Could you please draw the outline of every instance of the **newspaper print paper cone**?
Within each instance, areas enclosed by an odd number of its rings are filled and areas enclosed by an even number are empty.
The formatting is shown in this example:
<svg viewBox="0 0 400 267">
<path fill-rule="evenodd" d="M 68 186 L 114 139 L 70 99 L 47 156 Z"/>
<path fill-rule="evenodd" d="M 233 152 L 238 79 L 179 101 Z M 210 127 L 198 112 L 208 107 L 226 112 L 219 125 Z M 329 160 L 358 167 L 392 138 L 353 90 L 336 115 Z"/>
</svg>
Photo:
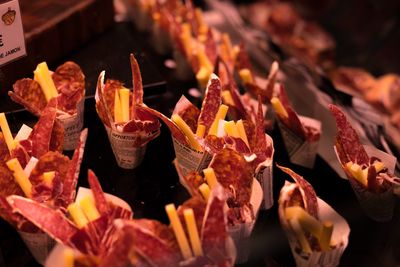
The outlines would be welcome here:
<svg viewBox="0 0 400 267">
<path fill-rule="evenodd" d="M 281 223 L 288 237 L 290 247 L 296 263 L 296 267 L 312 267 L 316 266 L 327 267 L 334 267 L 339 265 L 341 257 L 348 244 L 348 237 L 350 233 L 350 228 L 345 219 L 338 214 L 334 209 L 318 197 L 319 217 L 321 221 L 330 221 L 334 222 L 334 229 L 332 235 L 332 239 L 336 245 L 335 248 L 328 251 L 322 252 L 315 251 L 311 253 L 299 252 L 298 243 L 296 237 L 292 236 L 285 219 L 281 219 L 283 215 L 280 213 Z"/>
<path fill-rule="evenodd" d="M 263 192 L 261 187 L 258 181 L 255 179 L 253 180 L 252 191 L 250 200 L 250 204 L 252 205 L 254 216 L 255 216 L 253 221 L 231 226 L 228 226 L 228 231 L 235 244 L 237 253 L 236 258 L 236 264 L 243 263 L 247 261 L 250 253 L 249 248 L 250 236 L 254 227 L 262 201 L 263 197 Z"/>
<path fill-rule="evenodd" d="M 394 193 L 395 187 L 392 188 L 382 193 L 372 193 L 365 188 L 356 181 L 345 172 L 350 183 L 353 189 L 362 208 L 367 215 L 367 216 L 376 221 L 383 222 L 388 221 L 392 219 L 394 209 L 396 201 L 395 195 Z M 397 159 L 391 155 L 388 154 L 374 147 L 363 145 L 363 146 L 369 157 L 375 157 L 380 159 L 385 165 L 388 169 L 390 173 L 394 173 Z M 340 162 L 339 156 L 337 152 L 336 146 L 334 146 L 334 150 L 338 160 Z"/>
<path fill-rule="evenodd" d="M 283 140 L 291 162 L 298 165 L 309 168 L 313 168 L 318 149 L 319 139 L 311 142 L 303 139 L 295 134 L 291 130 L 278 120 L 278 124 Z M 301 121 L 307 126 L 317 129 L 320 133 L 321 129 L 321 122 L 308 117 L 300 116 Z"/>
<path fill-rule="evenodd" d="M 35 259 L 39 264 L 44 265 L 45 262 L 47 257 L 50 253 L 56 243 L 56 241 L 50 237 L 50 236 L 45 233 L 41 232 L 33 233 L 18 231 L 19 234 L 28 248 Z"/>
<path fill-rule="evenodd" d="M 170 37 L 169 32 L 162 28 L 158 23 L 154 23 L 152 27 L 151 36 L 151 43 L 156 52 L 161 55 L 165 55 L 169 54 L 172 50 L 171 38 Z"/>
<path fill-rule="evenodd" d="M 272 164 L 273 164 L 274 149 L 273 149 L 271 158 L 266 159 L 266 160 L 258 165 L 255 172 L 256 172 L 255 177 L 260 184 L 263 191 L 263 197 L 264 199 L 261 205 L 261 209 L 263 210 L 267 210 L 271 208 L 274 204 L 273 199 L 273 168 Z M 265 138 L 268 139 L 267 143 L 271 143 L 273 148 L 273 142 L 272 138 L 268 135 L 266 133 Z"/>
<path fill-rule="evenodd" d="M 77 112 L 72 115 L 65 113 L 56 117 L 62 124 L 64 128 L 64 139 L 63 150 L 74 150 L 77 146 L 81 130 L 82 130 L 84 121 L 84 98 L 77 104 Z"/>
<path fill-rule="evenodd" d="M 137 146 L 138 135 L 134 133 L 126 133 L 111 129 L 105 125 L 105 126 L 111 146 L 118 165 L 120 167 L 126 169 L 133 169 L 140 165 L 144 157 L 146 149 L 146 145 L 141 146 Z"/>
<path fill-rule="evenodd" d="M 191 171 L 196 170 L 200 172 L 209 165 L 212 158 L 211 155 L 203 151 L 197 151 L 188 146 L 182 144 L 173 137 L 173 142 L 176 158 L 180 168 L 182 176 L 184 177 Z"/>
</svg>

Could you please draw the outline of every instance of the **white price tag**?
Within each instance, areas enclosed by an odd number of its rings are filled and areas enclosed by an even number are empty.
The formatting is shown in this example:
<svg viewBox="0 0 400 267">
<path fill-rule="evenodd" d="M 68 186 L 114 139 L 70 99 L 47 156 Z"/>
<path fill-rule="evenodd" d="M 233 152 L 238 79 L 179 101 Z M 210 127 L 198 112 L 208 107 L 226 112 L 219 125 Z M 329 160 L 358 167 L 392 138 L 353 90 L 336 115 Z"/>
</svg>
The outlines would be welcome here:
<svg viewBox="0 0 400 267">
<path fill-rule="evenodd" d="M 0 4 L 0 66 L 1 66 L 9 62 L 26 55 L 25 41 L 22 22 L 20 9 L 18 0 L 12 0 L 5 3 Z"/>
</svg>

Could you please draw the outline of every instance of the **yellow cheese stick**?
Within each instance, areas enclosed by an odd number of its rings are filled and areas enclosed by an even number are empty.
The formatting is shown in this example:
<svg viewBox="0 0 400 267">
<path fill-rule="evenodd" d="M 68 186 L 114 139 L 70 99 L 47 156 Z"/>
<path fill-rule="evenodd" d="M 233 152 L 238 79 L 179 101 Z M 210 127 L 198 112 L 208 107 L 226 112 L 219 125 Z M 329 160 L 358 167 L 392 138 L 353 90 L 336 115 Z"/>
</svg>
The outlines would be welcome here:
<svg viewBox="0 0 400 267">
<path fill-rule="evenodd" d="M 55 171 L 48 171 L 50 172 L 45 172 L 42 174 L 42 178 L 46 185 L 51 186 L 53 180 L 55 176 Z"/>
<path fill-rule="evenodd" d="M 14 140 L 12 136 L 11 131 L 8 124 L 7 120 L 4 113 L 0 113 L 0 127 L 2 132 L 7 146 L 10 152 L 15 148 L 15 145 Z"/>
<path fill-rule="evenodd" d="M 294 232 L 303 252 L 307 253 L 311 253 L 312 252 L 311 248 L 297 219 L 295 218 L 291 219 L 290 218 L 289 222 Z"/>
<path fill-rule="evenodd" d="M 323 223 L 322 227 L 322 231 L 320 236 L 319 241 L 322 251 L 325 251 L 330 249 L 331 238 L 333 231 L 333 224 L 331 221 L 327 221 Z"/>
<path fill-rule="evenodd" d="M 199 190 L 203 196 L 206 201 L 209 199 L 210 193 L 210 187 L 205 183 L 204 183 L 199 186 Z"/>
<path fill-rule="evenodd" d="M 71 203 L 67 208 L 68 211 L 73 220 L 79 229 L 85 227 L 88 222 L 88 221 L 81 208 L 77 203 Z"/>
<path fill-rule="evenodd" d="M 245 84 L 252 84 L 254 83 L 252 75 L 249 69 L 245 68 L 239 71 L 239 75 L 241 79 L 241 81 Z"/>
<path fill-rule="evenodd" d="M 208 57 L 205 53 L 204 49 L 200 47 L 197 50 L 197 55 L 199 62 L 200 66 L 205 68 L 209 71 L 212 72 L 214 67 L 213 66 L 213 65 Z"/>
<path fill-rule="evenodd" d="M 19 162 L 16 158 L 14 158 L 10 160 L 6 162 L 6 163 L 8 167 L 13 173 L 13 175 L 16 181 L 19 185 L 24 193 L 28 198 L 32 197 L 32 185 L 29 179 L 26 175 Z"/>
<path fill-rule="evenodd" d="M 213 189 L 216 185 L 218 183 L 217 180 L 215 173 L 213 169 L 214 168 L 208 168 L 204 169 L 203 172 L 207 182 L 211 189 Z"/>
<path fill-rule="evenodd" d="M 203 254 L 202 248 L 197 228 L 194 214 L 193 209 L 185 209 L 183 213 L 184 213 L 185 223 L 186 221 L 186 227 L 189 234 L 190 241 L 193 252 L 195 256 L 202 256 Z"/>
<path fill-rule="evenodd" d="M 231 94 L 230 91 L 226 90 L 224 90 L 223 92 L 222 90 L 222 95 L 221 95 L 223 99 L 224 102 L 229 105 L 234 106 L 234 102 Z"/>
<path fill-rule="evenodd" d="M 63 267 L 74 267 L 74 261 L 75 259 L 73 250 L 69 248 L 66 248 L 63 252 L 64 259 L 64 263 Z"/>
<path fill-rule="evenodd" d="M 309 232 L 313 235 L 319 239 L 320 236 L 322 231 L 322 223 L 320 222 L 312 216 L 307 213 L 304 209 L 298 206 L 294 206 L 296 207 L 290 207 L 285 209 L 285 214 L 287 219 L 291 219 L 296 218 L 303 229 Z"/>
<path fill-rule="evenodd" d="M 100 214 L 97 209 L 95 205 L 92 197 L 88 195 L 88 196 L 83 197 L 79 202 L 79 204 L 82 210 L 86 217 L 89 221 L 93 221 L 99 218 L 100 216 Z"/>
<path fill-rule="evenodd" d="M 122 123 L 123 121 L 122 108 L 119 94 L 119 90 L 115 90 L 114 105 L 114 119 L 115 123 Z"/>
<path fill-rule="evenodd" d="M 288 114 L 286 110 L 281 102 L 278 98 L 274 97 L 271 99 L 271 103 L 276 113 L 282 117 L 287 118 L 288 118 Z"/>
<path fill-rule="evenodd" d="M 224 129 L 227 135 L 236 138 L 240 138 L 240 136 L 238 130 L 234 121 L 229 121 L 224 123 Z"/>
<path fill-rule="evenodd" d="M 203 138 L 205 134 L 205 125 L 199 124 L 196 131 L 196 136 L 201 137 L 199 138 Z"/>
<path fill-rule="evenodd" d="M 222 104 L 219 108 L 219 109 L 211 126 L 209 130 L 208 135 L 217 135 L 218 125 L 220 120 L 224 120 L 226 116 L 227 112 L 229 108 L 227 105 Z"/>
<path fill-rule="evenodd" d="M 179 246 L 183 257 L 186 260 L 192 258 L 192 252 L 189 245 L 188 241 L 177 213 L 174 204 L 170 204 L 165 206 L 166 211 L 172 227 Z"/>
<path fill-rule="evenodd" d="M 384 163 L 379 161 L 377 161 L 372 165 L 374 166 L 377 173 L 383 170 L 385 167 Z"/>
<path fill-rule="evenodd" d="M 182 31 L 181 36 L 180 36 L 184 46 L 187 55 L 191 55 L 192 53 L 192 42 L 191 29 L 190 24 L 186 23 L 182 23 Z"/>
<path fill-rule="evenodd" d="M 208 29 L 208 27 L 204 22 L 202 10 L 200 8 L 196 8 L 195 11 L 195 17 L 197 22 L 199 26 L 199 34 L 201 35 L 205 35 L 207 33 Z"/>
<path fill-rule="evenodd" d="M 367 187 L 368 185 L 368 178 L 367 180 L 368 175 L 367 172 L 365 176 L 365 174 L 361 168 L 361 166 L 357 164 L 352 162 L 348 162 L 346 165 L 346 167 L 348 170 L 356 180 L 362 184 Z"/>
<path fill-rule="evenodd" d="M 34 79 L 39 83 L 47 101 L 48 101 L 52 98 L 57 96 L 58 94 L 56 87 L 52 78 L 46 62 L 41 62 L 43 63 L 38 64 L 36 69 L 34 72 Z"/>
<path fill-rule="evenodd" d="M 130 118 L 129 117 L 129 96 L 129 89 L 125 88 L 123 88 L 119 90 L 121 104 L 122 116 L 122 121 L 124 122 L 128 122 Z"/>
<path fill-rule="evenodd" d="M 245 143 L 249 148 L 250 148 L 250 147 L 247 136 L 246 132 L 244 127 L 243 120 L 240 120 L 236 122 L 237 129 L 240 137 Z"/>
<path fill-rule="evenodd" d="M 186 136 L 188 139 L 189 143 L 193 149 L 197 150 L 198 151 L 202 151 L 202 149 L 200 145 L 196 139 L 193 133 L 190 128 L 186 123 L 179 115 L 175 114 L 172 115 L 172 120 L 182 131 Z"/>
<path fill-rule="evenodd" d="M 222 36 L 222 41 L 225 47 L 226 47 L 226 51 L 230 58 L 234 58 L 233 57 L 232 45 L 230 37 L 227 33 L 223 33 Z"/>
<path fill-rule="evenodd" d="M 196 78 L 198 82 L 202 88 L 205 88 L 210 78 L 212 71 L 203 66 L 201 66 L 199 70 L 196 74 Z"/>
</svg>

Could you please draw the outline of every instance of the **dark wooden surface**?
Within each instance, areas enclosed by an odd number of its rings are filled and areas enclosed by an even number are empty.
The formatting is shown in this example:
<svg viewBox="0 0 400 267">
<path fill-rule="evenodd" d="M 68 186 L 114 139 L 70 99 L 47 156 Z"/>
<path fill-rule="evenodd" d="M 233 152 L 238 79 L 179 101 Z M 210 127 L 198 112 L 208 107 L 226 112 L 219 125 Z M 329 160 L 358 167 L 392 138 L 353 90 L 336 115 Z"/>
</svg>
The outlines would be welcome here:
<svg viewBox="0 0 400 267">
<path fill-rule="evenodd" d="M 164 205 L 171 202 L 178 204 L 185 200 L 188 195 L 184 188 L 179 184 L 177 176 L 171 163 L 174 157 L 173 147 L 169 132 L 163 125 L 160 137 L 149 143 L 143 163 L 135 170 L 123 170 L 117 166 L 104 129 L 95 111 L 93 99 L 88 99 L 85 105 L 85 126 L 89 128 L 89 135 L 80 177 L 79 185 L 87 186 L 86 176 L 87 168 L 93 169 L 99 177 L 104 190 L 125 199 L 132 207 L 137 218 L 143 217 L 157 219 L 167 223 L 167 218 L 164 211 Z M 371 220 L 363 213 L 348 182 L 338 177 L 335 173 L 319 156 L 314 169 L 310 170 L 290 164 L 278 130 L 274 130 L 271 134 L 274 139 L 276 153 L 274 162 L 290 167 L 308 179 L 320 197 L 328 203 L 347 220 L 351 228 L 349 244 L 342 258 L 341 266 L 378 266 L 391 267 L 400 265 L 400 212 L 398 208 L 392 221 L 385 223 L 378 223 Z M 285 236 L 280 227 L 277 215 L 277 197 L 285 179 L 290 179 L 280 171 L 274 168 L 274 193 L 275 205 L 271 210 L 260 212 L 251 240 L 251 254 L 249 262 L 240 266 L 244 267 L 267 266 L 294 266 L 294 262 Z M 178 99 L 183 92 L 195 103 L 199 104 L 199 100 L 188 96 L 187 90 L 195 85 L 194 81 L 180 82 L 175 80 L 172 71 L 164 67 L 164 57 L 157 56 L 146 41 L 146 35 L 132 31 L 132 38 L 138 42 L 137 49 L 142 49 L 142 51 L 167 82 L 167 89 L 165 93 L 159 94 L 148 94 L 144 102 L 168 115 Z M 4 260 L 4 266 L 37 266 L 30 256 L 15 230 L 1 222 L 1 237 L 0 246 Z M 23 112 L 15 114 L 14 123 L 19 125 L 26 120 L 32 119 Z M 127 23 L 117 25 L 116 30 L 126 34 L 125 30 L 131 31 L 131 25 Z M 122 79 L 128 82 L 131 78 L 128 70 Z M 121 62 L 122 68 L 130 69 L 127 63 Z M 89 62 L 80 62 L 84 65 L 97 60 L 92 58 Z M 147 69 L 142 69 L 144 76 L 149 75 Z M 127 37 L 122 35 L 120 40 Z M 94 76 L 87 79 L 93 80 Z"/>
</svg>

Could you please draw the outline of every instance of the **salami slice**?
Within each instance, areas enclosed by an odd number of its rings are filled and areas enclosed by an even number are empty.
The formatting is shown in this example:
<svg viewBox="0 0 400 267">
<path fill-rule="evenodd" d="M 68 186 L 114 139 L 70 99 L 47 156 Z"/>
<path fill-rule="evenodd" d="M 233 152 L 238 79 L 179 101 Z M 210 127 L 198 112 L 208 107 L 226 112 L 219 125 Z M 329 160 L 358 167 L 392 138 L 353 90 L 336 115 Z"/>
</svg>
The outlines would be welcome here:
<svg viewBox="0 0 400 267">
<path fill-rule="evenodd" d="M 7 200 L 13 209 L 13 212 L 17 212 L 23 216 L 39 228 L 55 239 L 55 240 L 64 244 L 68 243 L 69 238 L 76 233 L 77 229 L 74 225 L 69 222 L 60 211 L 52 209 L 43 204 L 40 204 L 30 199 L 25 198 L 18 196 L 11 196 L 7 198 Z"/>
<path fill-rule="evenodd" d="M 170 266 L 178 266 L 180 259 L 180 252 L 172 249 L 169 245 L 153 233 L 133 221 L 130 221 L 125 224 L 122 229 L 126 232 L 132 234 L 135 238 L 135 244 L 134 248 L 136 252 L 144 258 L 148 262 L 153 266 L 157 267 Z"/>
<path fill-rule="evenodd" d="M 5 162 L 9 160 L 10 158 L 10 154 L 2 132 L 0 132 L 0 162 Z"/>
<path fill-rule="evenodd" d="M 13 101 L 23 106 L 30 112 L 36 116 L 39 117 L 41 113 L 42 109 L 39 109 L 39 107 L 28 101 L 23 98 L 15 93 L 11 91 L 9 91 L 8 94 Z"/>
<path fill-rule="evenodd" d="M 255 126 L 256 144 L 253 151 L 254 153 L 259 154 L 259 152 L 267 151 L 267 145 L 265 137 L 265 136 L 264 115 L 262 107 L 262 103 L 261 96 L 259 96 L 258 99 L 258 109 L 257 114 L 255 120 Z"/>
<path fill-rule="evenodd" d="M 54 123 L 51 135 L 50 143 L 49 148 L 50 151 L 55 151 L 62 152 L 63 148 L 64 138 L 64 128 L 59 120 L 56 120 Z"/>
<path fill-rule="evenodd" d="M 239 52 L 237 56 L 236 62 L 236 66 L 239 70 L 244 69 L 251 69 L 251 64 L 243 42 L 242 41 L 239 48 Z"/>
<path fill-rule="evenodd" d="M 217 49 L 216 41 L 215 41 L 212 29 L 213 28 L 209 27 L 207 32 L 207 36 L 205 44 L 205 53 L 213 65 L 214 63 L 215 65 L 217 58 L 218 54 Z"/>
<path fill-rule="evenodd" d="M 108 107 L 106 102 L 104 98 L 103 90 L 105 86 L 104 83 L 104 79 L 105 73 L 103 70 L 99 75 L 96 87 L 95 97 L 96 105 L 96 110 L 100 118 L 104 124 L 110 127 L 114 126 L 113 125 L 113 115 Z"/>
<path fill-rule="evenodd" d="M 280 86 L 279 94 L 279 98 L 286 111 L 288 114 L 288 118 L 280 118 L 284 124 L 296 134 L 304 140 L 307 140 L 307 133 L 300 120 L 299 117 L 290 104 L 284 88 L 282 84 Z"/>
<path fill-rule="evenodd" d="M 57 105 L 57 99 L 51 99 L 43 111 L 38 122 L 36 124 L 31 134 L 30 138 L 32 142 L 32 156 L 39 158 L 47 152 L 49 151 L 50 147 L 50 142 L 52 134 L 53 127 L 56 117 L 57 109 L 56 111 Z"/>
<path fill-rule="evenodd" d="M 207 205 L 205 212 L 201 234 L 201 240 L 204 254 L 209 256 L 214 262 L 219 262 L 222 258 L 218 258 L 212 257 L 218 255 L 226 255 L 226 240 L 228 236 L 226 226 L 226 215 L 224 211 L 225 201 L 224 192 L 221 186 L 217 185 L 213 190 Z M 216 254 L 215 251 L 221 252 Z"/>
<path fill-rule="evenodd" d="M 44 94 L 38 82 L 28 78 L 24 78 L 14 83 L 13 88 L 14 93 L 20 98 L 11 98 L 17 103 L 21 104 L 29 110 L 29 108 L 24 104 L 27 103 L 33 109 L 38 111 L 42 111 L 46 106 L 47 102 Z M 23 99 L 23 103 L 20 102 L 19 99 Z"/>
<path fill-rule="evenodd" d="M 335 118 L 338 130 L 337 136 L 336 137 L 336 141 L 339 143 L 342 150 L 338 150 L 346 154 L 341 156 L 341 158 L 346 158 L 349 160 L 346 162 L 342 162 L 343 165 L 349 161 L 362 165 L 365 164 L 369 164 L 369 157 L 361 143 L 358 135 L 354 129 L 348 121 L 345 115 L 337 106 L 333 105 L 328 105 L 331 111 Z"/>
<path fill-rule="evenodd" d="M 66 96 L 70 96 L 75 95 L 76 92 L 80 92 L 82 98 L 85 87 L 85 77 L 79 65 L 72 61 L 68 61 L 56 68 L 52 76 L 52 78 L 58 91 Z"/>
<path fill-rule="evenodd" d="M 293 171 L 291 169 L 277 165 L 281 170 L 291 176 L 298 186 L 299 186 L 300 190 L 302 196 L 305 209 L 308 213 L 317 219 L 318 219 L 319 210 L 318 209 L 317 197 L 315 192 L 311 184 L 307 181 L 304 178 Z"/>
<path fill-rule="evenodd" d="M 74 154 L 69 164 L 67 172 L 63 184 L 63 190 L 62 194 L 59 199 L 61 206 L 67 207 L 68 205 L 72 203 L 75 197 L 76 190 L 80 169 L 81 164 L 83 157 L 87 136 L 88 131 L 85 129 L 81 132 L 79 142 L 76 149 L 75 148 Z"/>
<path fill-rule="evenodd" d="M 193 209 L 194 217 L 195 215 L 196 225 L 199 233 L 201 233 L 201 230 L 203 226 L 203 220 L 207 204 L 201 196 L 196 196 L 198 197 L 193 197 L 184 202 L 182 205 L 180 205 L 177 211 L 181 222 L 184 222 L 185 220 L 183 213 L 185 209 Z"/>
<path fill-rule="evenodd" d="M 104 193 L 99 182 L 97 177 L 92 170 L 88 170 L 88 179 L 90 187 L 92 191 L 96 206 L 96 207 L 100 213 L 101 214 L 108 214 L 110 210 L 109 206 Z"/>
<path fill-rule="evenodd" d="M 0 196 L 6 197 L 10 195 L 19 195 L 23 196 L 24 194 L 20 187 L 15 180 L 13 174 L 3 162 L 0 162 Z"/>
<path fill-rule="evenodd" d="M 138 105 L 142 105 L 143 103 L 143 89 L 142 78 L 139 66 L 137 61 L 134 55 L 130 53 L 130 60 L 132 73 L 132 77 L 133 81 L 132 80 L 133 87 L 134 93 L 133 91 L 132 110 L 131 118 L 136 118 L 136 106 Z"/>
<path fill-rule="evenodd" d="M 196 132 L 197 128 L 197 123 L 200 113 L 199 109 L 190 102 L 183 94 L 175 106 L 173 113 L 173 114 L 177 114 L 186 122 L 193 132 Z"/>
<path fill-rule="evenodd" d="M 206 128 L 206 133 L 207 133 L 213 122 L 220 106 L 222 102 L 221 97 L 221 89 L 222 91 L 221 83 L 218 77 L 214 74 L 210 75 L 210 80 L 207 86 L 202 106 L 198 120 L 198 124 L 204 125 Z"/>
<path fill-rule="evenodd" d="M 58 152 L 50 151 L 40 157 L 34 169 L 33 169 L 29 178 L 33 186 L 39 185 L 42 181 L 41 177 L 44 172 L 48 172 L 53 171 L 57 172 L 60 176 L 61 181 L 64 182 L 67 174 L 70 163 L 69 157 L 63 155 Z"/>
<path fill-rule="evenodd" d="M 244 158 L 241 154 L 229 148 L 225 148 L 220 152 L 214 155 L 210 164 L 210 165 L 214 170 L 218 181 L 225 189 L 230 197 L 228 204 L 229 206 L 229 201 L 233 201 L 232 205 L 239 206 L 247 205 L 250 201 L 251 191 L 253 179 L 253 172 L 251 166 Z"/>
</svg>

